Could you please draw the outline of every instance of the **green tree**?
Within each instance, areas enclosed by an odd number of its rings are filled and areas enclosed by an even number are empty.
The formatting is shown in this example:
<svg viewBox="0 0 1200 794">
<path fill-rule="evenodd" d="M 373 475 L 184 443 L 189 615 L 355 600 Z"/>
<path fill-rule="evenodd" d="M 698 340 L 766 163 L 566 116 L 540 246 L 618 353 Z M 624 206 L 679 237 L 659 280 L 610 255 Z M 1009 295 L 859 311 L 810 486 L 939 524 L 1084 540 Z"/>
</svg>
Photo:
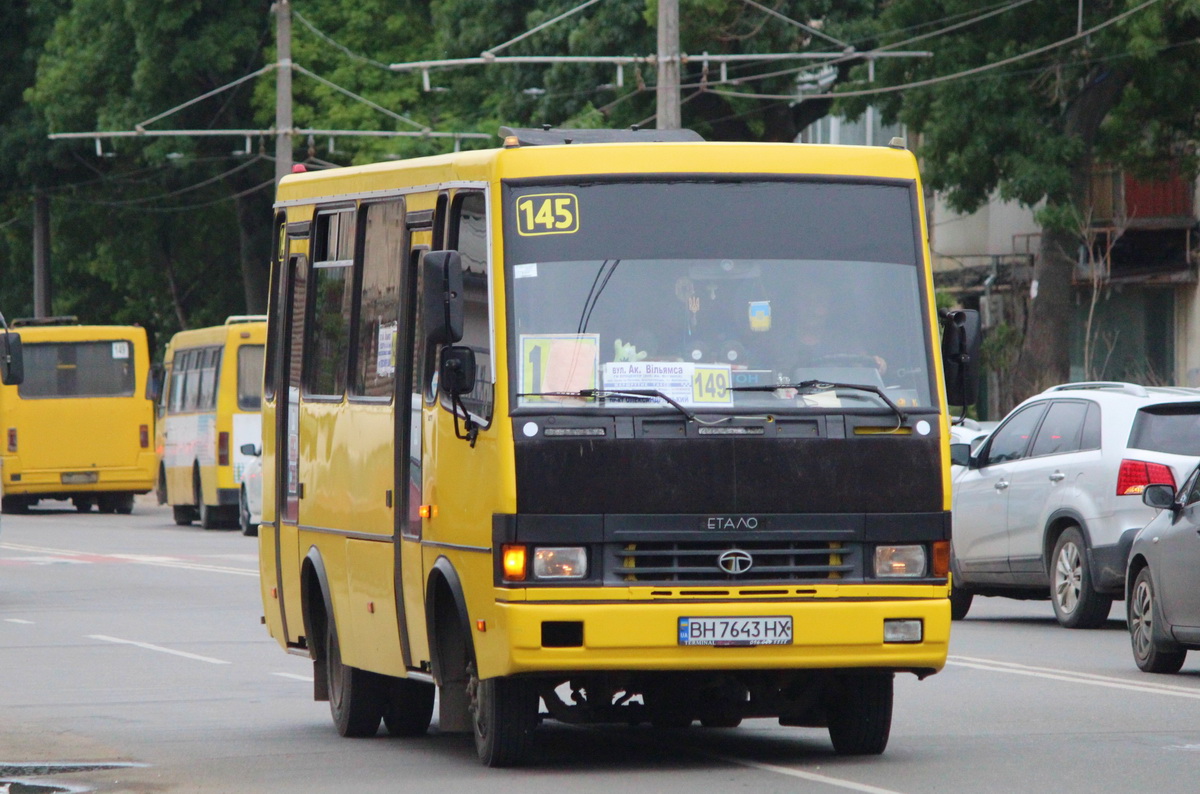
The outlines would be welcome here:
<svg viewBox="0 0 1200 794">
<path fill-rule="evenodd" d="M 1037 209 L 1043 233 L 1033 275 L 1037 286 L 1014 375 L 1017 397 L 1068 378 L 1072 272 L 1088 215 L 1088 193 L 1093 163 L 1112 162 L 1142 173 L 1174 160 L 1193 178 L 1197 171 L 1195 146 L 1200 118 L 1194 111 L 1200 101 L 1200 2 L 1193 0 L 1088 0 L 1079 25 L 1077 4 L 1025 0 L 979 24 L 965 26 L 923 42 L 935 54 L 931 59 L 880 61 L 874 84 L 845 85 L 844 89 L 889 89 L 841 101 L 851 115 L 873 102 L 888 120 L 898 119 L 918 134 L 927 185 L 945 194 L 952 208 L 969 213 L 996 195 Z M 899 0 L 885 5 L 875 25 L 877 45 L 884 46 L 932 28 L 954 25 L 984 10 L 970 0 Z M 973 73 L 967 71 L 1006 61 L 1007 65 Z"/>
</svg>

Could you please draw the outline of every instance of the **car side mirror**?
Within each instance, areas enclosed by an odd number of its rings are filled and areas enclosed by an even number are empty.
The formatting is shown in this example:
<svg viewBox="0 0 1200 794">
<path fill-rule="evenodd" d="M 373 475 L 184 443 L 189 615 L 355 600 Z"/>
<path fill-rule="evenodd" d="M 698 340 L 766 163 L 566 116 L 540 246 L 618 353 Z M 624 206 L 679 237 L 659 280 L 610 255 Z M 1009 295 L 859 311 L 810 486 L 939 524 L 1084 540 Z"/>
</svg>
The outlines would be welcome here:
<svg viewBox="0 0 1200 794">
<path fill-rule="evenodd" d="M 1173 509 L 1175 506 L 1175 492 L 1172 486 L 1164 484 L 1152 484 L 1146 486 L 1142 493 L 1142 500 L 1144 504 L 1153 508 L 1160 509 Z"/>
<path fill-rule="evenodd" d="M 20 334 L 13 332 L 4 332 L 0 337 L 0 383 L 7 385 L 20 385 L 24 379 L 23 356 Z"/>
<path fill-rule="evenodd" d="M 982 338 L 981 321 L 977 310 L 955 310 L 946 312 L 943 317 L 942 351 L 947 403 L 951 405 L 966 406 L 975 404 L 978 399 L 979 383 L 981 368 L 980 354 Z"/>
<path fill-rule="evenodd" d="M 251 443 L 240 445 L 239 449 L 242 454 L 251 457 L 258 457 L 261 453 L 261 452 L 257 444 Z"/>
<path fill-rule="evenodd" d="M 964 443 L 954 443 L 950 445 L 950 460 L 953 465 L 968 466 L 970 462 L 971 452 L 971 448 L 970 444 Z"/>
</svg>

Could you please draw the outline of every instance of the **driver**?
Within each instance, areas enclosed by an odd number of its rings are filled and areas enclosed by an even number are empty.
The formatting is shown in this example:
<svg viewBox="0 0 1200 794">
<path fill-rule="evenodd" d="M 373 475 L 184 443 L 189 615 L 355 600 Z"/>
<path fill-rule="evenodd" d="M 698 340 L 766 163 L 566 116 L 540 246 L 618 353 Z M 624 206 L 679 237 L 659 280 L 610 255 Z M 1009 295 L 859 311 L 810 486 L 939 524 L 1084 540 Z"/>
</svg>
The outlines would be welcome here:
<svg viewBox="0 0 1200 794">
<path fill-rule="evenodd" d="M 827 367 L 874 367 L 882 377 L 887 372 L 887 361 L 881 356 L 870 352 L 850 335 L 854 318 L 852 313 L 834 311 L 834 293 L 829 284 L 822 282 L 811 282 L 798 293 L 794 322 L 795 332 L 796 364 L 798 368 Z"/>
</svg>

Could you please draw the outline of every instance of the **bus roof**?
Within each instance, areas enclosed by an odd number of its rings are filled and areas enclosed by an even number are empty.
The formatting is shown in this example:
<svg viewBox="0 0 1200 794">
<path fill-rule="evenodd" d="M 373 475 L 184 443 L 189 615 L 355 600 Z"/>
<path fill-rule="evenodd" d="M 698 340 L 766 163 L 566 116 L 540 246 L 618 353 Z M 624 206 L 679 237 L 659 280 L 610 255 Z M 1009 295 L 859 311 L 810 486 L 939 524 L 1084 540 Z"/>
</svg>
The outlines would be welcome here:
<svg viewBox="0 0 1200 794">
<path fill-rule="evenodd" d="M 900 146 L 854 146 L 784 143 L 710 142 L 694 140 L 686 142 L 609 142 L 518 145 L 288 175 L 280 182 L 276 206 L 302 205 L 333 197 L 369 197 L 399 191 L 425 188 L 431 190 L 450 182 L 496 182 L 503 179 L 614 175 L 685 175 L 834 176 L 870 179 L 919 180 L 915 155 Z M 551 130 L 552 136 L 563 136 L 570 131 Z"/>
</svg>

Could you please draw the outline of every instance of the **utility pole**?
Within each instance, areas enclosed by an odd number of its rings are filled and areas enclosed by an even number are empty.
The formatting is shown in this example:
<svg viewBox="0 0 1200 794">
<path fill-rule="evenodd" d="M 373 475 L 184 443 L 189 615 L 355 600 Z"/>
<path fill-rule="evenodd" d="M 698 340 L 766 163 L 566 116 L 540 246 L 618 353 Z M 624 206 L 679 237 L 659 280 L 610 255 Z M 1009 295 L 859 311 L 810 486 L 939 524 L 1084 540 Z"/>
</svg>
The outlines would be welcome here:
<svg viewBox="0 0 1200 794">
<path fill-rule="evenodd" d="M 291 19 L 290 0 L 276 0 L 274 7 L 276 16 L 277 50 L 276 117 L 275 121 L 276 139 L 276 161 L 275 178 L 277 185 L 284 175 L 291 173 L 293 152 L 292 143 L 293 116 L 292 111 L 292 75 L 293 65 L 291 55 Z"/>
<path fill-rule="evenodd" d="M 34 317 L 41 318 L 51 316 L 51 312 L 50 231 L 50 205 L 49 198 L 45 193 L 37 191 L 34 198 L 33 265 L 33 301 Z"/>
<path fill-rule="evenodd" d="M 657 121 L 656 125 L 658 129 L 679 129 L 681 125 L 680 90 L 679 11 L 678 0 L 658 0 L 657 61 Z"/>
</svg>

